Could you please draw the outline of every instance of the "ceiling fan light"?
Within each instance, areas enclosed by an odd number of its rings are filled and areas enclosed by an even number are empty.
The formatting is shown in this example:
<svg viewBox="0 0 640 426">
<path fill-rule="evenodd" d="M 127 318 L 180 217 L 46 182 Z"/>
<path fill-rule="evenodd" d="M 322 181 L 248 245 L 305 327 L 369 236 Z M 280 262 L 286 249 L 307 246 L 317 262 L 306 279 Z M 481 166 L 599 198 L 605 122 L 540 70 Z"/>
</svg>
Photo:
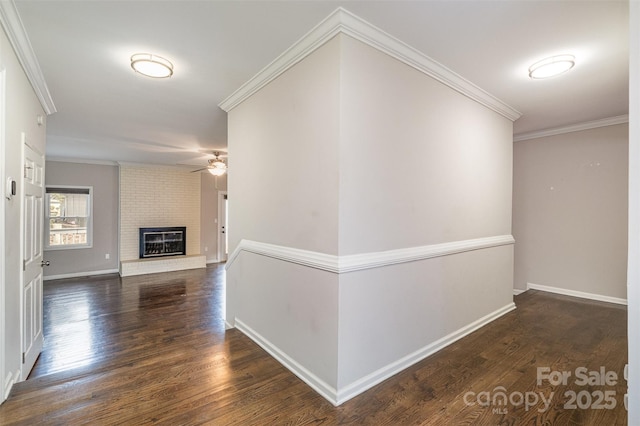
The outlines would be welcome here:
<svg viewBox="0 0 640 426">
<path fill-rule="evenodd" d="M 553 77 L 563 73 L 571 69 L 575 64 L 575 57 L 572 55 L 559 55 L 557 56 L 553 56 L 534 63 L 529 69 L 529 76 L 533 79 L 543 79 Z"/>
<path fill-rule="evenodd" d="M 173 76 L 173 64 L 168 60 L 159 56 L 147 53 L 139 53 L 131 56 L 131 66 L 133 70 L 143 75 L 153 78 L 167 78 Z"/>
<path fill-rule="evenodd" d="M 220 168 L 224 169 L 226 168 L 226 164 L 221 160 L 217 159 L 211 163 L 211 166 L 215 168 Z"/>
<path fill-rule="evenodd" d="M 213 167 L 208 169 L 209 173 L 210 173 L 214 176 L 222 176 L 226 171 L 226 169 L 224 168 Z"/>
</svg>

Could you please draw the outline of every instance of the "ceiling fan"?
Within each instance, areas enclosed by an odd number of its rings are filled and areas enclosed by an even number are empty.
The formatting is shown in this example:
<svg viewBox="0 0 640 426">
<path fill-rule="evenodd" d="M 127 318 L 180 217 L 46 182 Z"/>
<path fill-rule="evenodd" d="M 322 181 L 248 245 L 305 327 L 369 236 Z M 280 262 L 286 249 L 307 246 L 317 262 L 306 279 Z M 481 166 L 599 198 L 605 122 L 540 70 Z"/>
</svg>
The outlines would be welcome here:
<svg viewBox="0 0 640 426">
<path fill-rule="evenodd" d="M 225 162 L 220 158 L 220 152 L 214 152 L 214 158 L 208 160 L 208 166 L 200 169 L 194 170 L 191 172 L 197 172 L 205 170 L 208 170 L 212 175 L 217 176 L 221 176 L 225 174 L 227 170 L 227 166 Z"/>
</svg>

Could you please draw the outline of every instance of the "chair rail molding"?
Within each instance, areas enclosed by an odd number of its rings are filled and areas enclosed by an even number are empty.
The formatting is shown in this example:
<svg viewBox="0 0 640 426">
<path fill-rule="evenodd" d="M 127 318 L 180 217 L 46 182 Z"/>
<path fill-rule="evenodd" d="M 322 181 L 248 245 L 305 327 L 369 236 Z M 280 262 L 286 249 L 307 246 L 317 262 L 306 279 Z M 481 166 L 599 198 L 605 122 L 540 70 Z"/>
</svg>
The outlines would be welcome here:
<svg viewBox="0 0 640 426">
<path fill-rule="evenodd" d="M 484 249 L 507 245 L 513 245 L 515 241 L 512 235 L 495 236 L 430 245 L 376 252 L 339 256 L 249 240 L 242 240 L 230 256 L 225 268 L 229 269 L 241 252 L 248 252 L 338 274 L 363 270 L 450 255 L 473 250 Z"/>
</svg>

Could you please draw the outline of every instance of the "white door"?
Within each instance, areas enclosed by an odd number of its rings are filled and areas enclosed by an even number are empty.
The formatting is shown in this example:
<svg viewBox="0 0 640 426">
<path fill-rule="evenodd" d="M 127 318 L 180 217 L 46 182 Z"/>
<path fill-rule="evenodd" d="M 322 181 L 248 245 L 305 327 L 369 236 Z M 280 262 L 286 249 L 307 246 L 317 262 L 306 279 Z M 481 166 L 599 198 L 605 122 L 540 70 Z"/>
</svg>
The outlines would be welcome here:
<svg viewBox="0 0 640 426">
<path fill-rule="evenodd" d="M 21 379 L 26 380 L 38 357 L 43 347 L 43 291 L 43 229 L 44 221 L 43 217 L 44 209 L 44 156 L 23 143 L 23 268 L 22 291 L 22 359 Z"/>
<path fill-rule="evenodd" d="M 228 214 L 228 197 L 226 191 L 219 191 L 218 208 L 218 223 L 219 227 L 218 240 L 218 245 L 219 249 L 218 256 L 219 262 L 227 261 L 228 255 L 228 228 L 227 224 L 228 220 L 227 218 Z"/>
</svg>

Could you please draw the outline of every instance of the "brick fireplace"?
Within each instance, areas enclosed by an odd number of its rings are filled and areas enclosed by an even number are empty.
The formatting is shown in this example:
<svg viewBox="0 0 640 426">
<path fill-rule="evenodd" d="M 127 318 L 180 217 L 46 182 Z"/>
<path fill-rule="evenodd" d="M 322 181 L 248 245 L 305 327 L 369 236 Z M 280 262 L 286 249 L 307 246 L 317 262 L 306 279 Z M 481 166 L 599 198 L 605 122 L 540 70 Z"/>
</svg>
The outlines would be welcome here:
<svg viewBox="0 0 640 426">
<path fill-rule="evenodd" d="M 121 164 L 120 169 L 120 236 L 119 240 L 120 268 L 120 276 L 126 276 L 165 272 L 206 267 L 206 257 L 201 254 L 200 239 L 200 211 L 201 177 L 199 173 L 191 173 L 183 168 L 149 165 L 133 165 Z M 145 228 L 165 228 L 160 233 L 150 234 L 148 240 L 140 241 L 140 229 Z M 179 238 L 173 230 L 177 225 L 184 230 L 182 238 L 183 248 L 176 249 Z M 146 255 L 141 251 L 145 246 L 149 249 Z"/>
</svg>

